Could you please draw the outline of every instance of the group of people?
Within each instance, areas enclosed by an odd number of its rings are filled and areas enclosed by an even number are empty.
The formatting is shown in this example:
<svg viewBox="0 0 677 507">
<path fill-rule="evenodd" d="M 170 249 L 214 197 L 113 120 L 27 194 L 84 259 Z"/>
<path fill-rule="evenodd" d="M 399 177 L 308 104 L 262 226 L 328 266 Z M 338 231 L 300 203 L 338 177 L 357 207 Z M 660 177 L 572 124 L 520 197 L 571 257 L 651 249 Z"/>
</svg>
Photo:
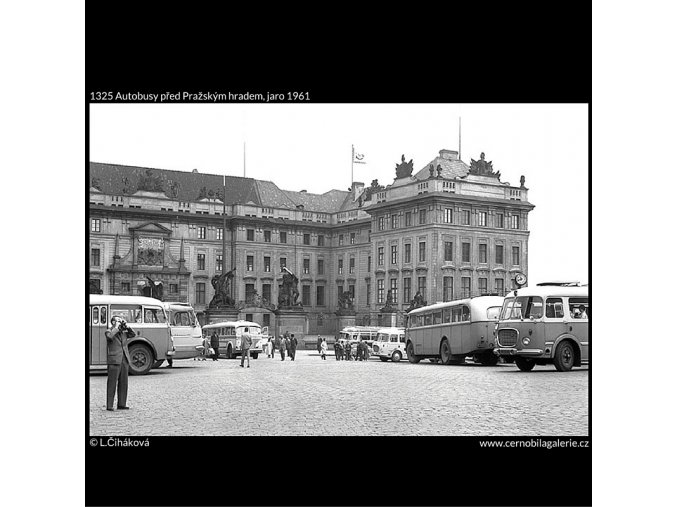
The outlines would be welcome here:
<svg viewBox="0 0 677 507">
<path fill-rule="evenodd" d="M 274 337 L 269 337 L 268 342 L 263 344 L 264 351 L 269 358 L 274 358 L 276 349 L 278 351 L 282 361 L 284 361 L 287 356 L 293 361 L 295 360 L 297 347 L 298 347 L 298 340 L 294 334 L 290 334 L 287 330 L 282 336 Z"/>
<path fill-rule="evenodd" d="M 366 342 L 359 340 L 355 343 L 355 342 L 346 341 L 342 342 L 338 340 L 334 344 L 336 360 L 354 360 L 365 361 L 369 359 L 370 355 L 369 347 Z"/>
</svg>

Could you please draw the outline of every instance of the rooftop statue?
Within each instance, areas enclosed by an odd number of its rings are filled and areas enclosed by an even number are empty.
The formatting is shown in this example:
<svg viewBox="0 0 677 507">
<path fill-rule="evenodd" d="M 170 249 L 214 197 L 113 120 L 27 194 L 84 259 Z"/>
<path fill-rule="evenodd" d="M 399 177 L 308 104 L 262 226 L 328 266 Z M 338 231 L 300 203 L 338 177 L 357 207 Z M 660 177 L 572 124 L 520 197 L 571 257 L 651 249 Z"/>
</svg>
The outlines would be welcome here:
<svg viewBox="0 0 677 507">
<path fill-rule="evenodd" d="M 484 152 L 482 152 L 480 156 L 480 160 L 471 159 L 470 174 L 489 176 L 500 177 L 500 172 L 494 173 L 491 161 L 486 161 Z"/>
<path fill-rule="evenodd" d="M 396 165 L 396 179 L 407 177 L 412 175 L 413 170 L 413 158 L 409 162 L 405 162 L 405 158 L 404 153 L 401 158 L 401 163 Z"/>
</svg>

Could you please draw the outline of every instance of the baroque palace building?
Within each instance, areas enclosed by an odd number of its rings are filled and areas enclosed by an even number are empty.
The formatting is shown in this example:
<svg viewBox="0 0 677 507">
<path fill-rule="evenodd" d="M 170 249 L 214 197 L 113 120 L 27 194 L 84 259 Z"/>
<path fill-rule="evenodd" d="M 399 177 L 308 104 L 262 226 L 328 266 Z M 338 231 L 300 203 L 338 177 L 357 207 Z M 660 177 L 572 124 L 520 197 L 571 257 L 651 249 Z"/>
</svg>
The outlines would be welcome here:
<svg viewBox="0 0 677 507">
<path fill-rule="evenodd" d="M 532 210 L 523 176 L 518 187 L 502 181 L 483 154 L 468 167 L 453 150 L 444 150 L 422 169 L 414 173 L 412 161 L 397 163 L 394 183 L 383 187 L 376 180 L 369 186 L 354 181 L 351 191 L 332 190 L 322 194 L 280 189 L 275 183 L 250 178 L 146 168 L 91 162 L 89 178 L 89 292 L 137 295 L 150 294 L 150 286 L 160 287 L 162 300 L 191 302 L 201 321 L 213 295 L 212 276 L 235 269 L 231 293 L 240 310 L 240 318 L 274 326 L 275 308 L 285 266 L 298 277 L 299 298 L 308 316 L 308 334 L 334 334 L 337 330 L 337 312 L 349 293 L 358 324 L 376 324 L 389 295 L 400 323 L 417 290 L 428 304 L 495 292 L 501 295 L 514 286 L 514 274 L 528 272 L 528 213 Z"/>
</svg>

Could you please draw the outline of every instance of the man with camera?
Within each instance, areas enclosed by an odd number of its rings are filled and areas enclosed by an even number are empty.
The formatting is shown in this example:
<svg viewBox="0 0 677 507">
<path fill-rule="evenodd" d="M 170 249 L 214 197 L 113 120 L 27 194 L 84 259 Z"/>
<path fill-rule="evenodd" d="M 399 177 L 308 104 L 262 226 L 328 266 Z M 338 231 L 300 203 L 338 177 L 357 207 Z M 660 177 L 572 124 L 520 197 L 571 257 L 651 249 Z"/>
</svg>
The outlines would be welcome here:
<svg viewBox="0 0 677 507">
<path fill-rule="evenodd" d="M 126 405 L 128 386 L 128 377 L 130 358 L 128 347 L 128 341 L 135 336 L 134 330 L 128 327 L 126 321 L 122 318 L 118 316 L 113 316 L 111 320 L 111 329 L 105 332 L 107 340 L 107 402 L 106 407 L 108 411 L 113 411 L 113 403 L 117 386 L 118 400 L 117 408 L 122 410 L 129 409 Z"/>
</svg>

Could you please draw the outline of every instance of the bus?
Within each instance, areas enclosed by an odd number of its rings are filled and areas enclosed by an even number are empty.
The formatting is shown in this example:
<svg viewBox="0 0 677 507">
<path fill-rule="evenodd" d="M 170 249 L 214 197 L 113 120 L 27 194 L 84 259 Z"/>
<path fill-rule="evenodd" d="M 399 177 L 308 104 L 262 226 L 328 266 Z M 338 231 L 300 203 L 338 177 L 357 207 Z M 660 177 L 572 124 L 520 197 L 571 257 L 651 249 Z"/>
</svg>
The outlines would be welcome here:
<svg viewBox="0 0 677 507">
<path fill-rule="evenodd" d="M 372 326 L 350 326 L 344 328 L 339 332 L 338 341 L 342 344 L 349 342 L 353 344 L 359 341 L 365 341 L 370 348 L 377 339 L 378 332 L 380 328 Z"/>
<path fill-rule="evenodd" d="M 263 344 L 267 342 L 268 336 L 263 334 L 260 325 L 249 321 L 240 320 L 236 321 L 224 321 L 206 325 L 202 327 L 203 336 L 209 340 L 213 332 L 217 334 L 219 341 L 219 356 L 224 355 L 228 359 L 235 358 L 242 354 L 241 343 L 241 337 L 243 332 L 249 332 L 252 338 L 252 345 L 250 349 L 250 354 L 253 359 L 257 359 L 259 353 L 263 352 Z"/>
<path fill-rule="evenodd" d="M 137 335 L 128 341 L 128 346 L 131 360 L 129 370 L 130 375 L 146 375 L 154 365 L 174 356 L 174 346 L 165 310 L 161 301 L 153 298 L 140 296 L 100 295 L 90 294 L 89 299 L 89 342 L 88 353 L 90 366 L 107 365 L 107 341 L 105 332 L 111 328 L 110 321 L 114 316 L 122 317 Z"/>
<path fill-rule="evenodd" d="M 175 350 L 175 353 L 172 359 L 190 359 L 201 355 L 203 349 L 202 340 L 202 332 L 201 327 L 194 310 L 190 304 L 181 302 L 164 302 L 163 305 L 167 314 L 169 324 Z M 161 362 L 153 367 L 158 367 L 163 363 Z"/>
<path fill-rule="evenodd" d="M 506 296 L 496 329 L 497 346 L 494 353 L 501 357 L 513 359 L 521 371 L 530 371 L 537 365 L 553 364 L 558 371 L 565 372 L 589 362 L 589 329 L 590 307 L 587 284 L 582 286 L 577 282 L 546 282 L 531 288 L 525 287 L 512 291 Z"/>
<path fill-rule="evenodd" d="M 435 360 L 439 359 L 442 364 L 463 364 L 467 356 L 472 356 L 475 361 L 485 366 L 495 366 L 498 362 L 498 356 L 493 354 L 494 342 L 493 331 L 503 303 L 503 297 L 486 295 L 430 305 L 409 312 L 406 330 L 406 351 L 409 362 L 417 363 L 424 358 Z"/>
<path fill-rule="evenodd" d="M 378 330 L 377 339 L 372 346 L 374 354 L 377 355 L 382 362 L 386 362 L 390 360 L 397 362 L 406 357 L 406 341 L 405 328 L 390 327 L 388 328 L 382 328 Z"/>
</svg>

